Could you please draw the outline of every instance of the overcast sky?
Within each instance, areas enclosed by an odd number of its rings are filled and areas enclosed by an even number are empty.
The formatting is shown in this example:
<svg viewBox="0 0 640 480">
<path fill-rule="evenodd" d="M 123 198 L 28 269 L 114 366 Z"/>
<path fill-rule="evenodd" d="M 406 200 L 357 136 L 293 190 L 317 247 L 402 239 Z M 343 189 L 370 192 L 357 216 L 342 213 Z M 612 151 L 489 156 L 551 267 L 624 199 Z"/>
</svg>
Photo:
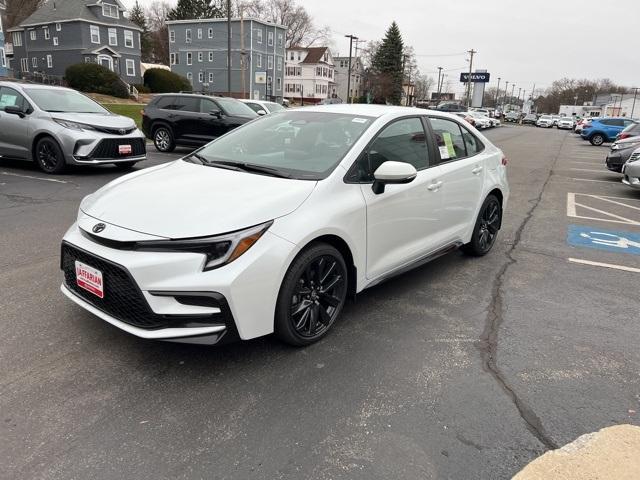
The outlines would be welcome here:
<svg viewBox="0 0 640 480">
<path fill-rule="evenodd" d="M 335 51 L 348 56 L 348 41 L 343 35 L 352 34 L 369 41 L 380 39 L 393 19 L 399 24 L 405 43 L 414 47 L 420 70 L 436 78 L 438 65 L 445 68 L 453 90 L 462 92 L 458 74 L 468 67 L 466 50 L 475 49 L 474 67 L 488 70 L 491 74 L 491 86 L 495 86 L 498 77 L 502 78 L 501 89 L 506 81 L 528 91 L 536 84 L 536 89 L 548 87 L 552 81 L 563 77 L 596 79 L 607 78 L 626 86 L 640 86 L 640 62 L 638 28 L 640 17 L 640 0 L 617 0 L 612 4 L 597 0 L 535 0 L 527 2 L 520 0 L 399 0 L 297 0 L 312 14 L 318 25 L 330 27 L 333 31 Z M 123 0 L 126 5 L 132 5 L 135 0 Z M 141 0 L 142 4 L 152 0 Z"/>
</svg>

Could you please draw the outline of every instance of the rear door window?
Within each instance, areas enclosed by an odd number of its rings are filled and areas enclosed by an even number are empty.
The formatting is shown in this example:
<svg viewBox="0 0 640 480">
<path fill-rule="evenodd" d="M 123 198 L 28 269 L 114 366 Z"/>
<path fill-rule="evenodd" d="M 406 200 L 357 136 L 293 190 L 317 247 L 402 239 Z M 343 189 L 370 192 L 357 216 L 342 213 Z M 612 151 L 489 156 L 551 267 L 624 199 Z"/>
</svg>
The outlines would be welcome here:
<svg viewBox="0 0 640 480">
<path fill-rule="evenodd" d="M 435 144 L 439 152 L 440 162 L 446 162 L 451 161 L 468 156 L 467 149 L 461 128 L 457 122 L 443 118 L 431 117 L 429 120 L 432 128 Z"/>
<path fill-rule="evenodd" d="M 177 97 L 173 105 L 173 109 L 184 112 L 200 112 L 200 99 L 196 97 Z"/>
<path fill-rule="evenodd" d="M 159 109 L 172 109 L 173 99 L 174 101 L 175 97 L 167 96 L 163 96 L 165 97 L 160 97 L 156 103 L 155 102 L 155 107 Z"/>
</svg>

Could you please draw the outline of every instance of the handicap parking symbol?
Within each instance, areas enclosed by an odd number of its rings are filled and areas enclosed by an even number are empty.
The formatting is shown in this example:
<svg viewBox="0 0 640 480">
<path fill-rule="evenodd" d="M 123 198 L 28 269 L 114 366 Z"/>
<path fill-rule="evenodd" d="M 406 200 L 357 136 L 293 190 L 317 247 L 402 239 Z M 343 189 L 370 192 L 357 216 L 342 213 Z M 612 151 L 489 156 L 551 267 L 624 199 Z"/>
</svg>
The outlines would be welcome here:
<svg viewBox="0 0 640 480">
<path fill-rule="evenodd" d="M 640 234 L 626 231 L 616 231 L 584 226 L 570 225 L 568 231 L 567 241 L 569 245 L 577 247 L 584 247 L 598 249 L 610 252 L 640 255 Z"/>
</svg>

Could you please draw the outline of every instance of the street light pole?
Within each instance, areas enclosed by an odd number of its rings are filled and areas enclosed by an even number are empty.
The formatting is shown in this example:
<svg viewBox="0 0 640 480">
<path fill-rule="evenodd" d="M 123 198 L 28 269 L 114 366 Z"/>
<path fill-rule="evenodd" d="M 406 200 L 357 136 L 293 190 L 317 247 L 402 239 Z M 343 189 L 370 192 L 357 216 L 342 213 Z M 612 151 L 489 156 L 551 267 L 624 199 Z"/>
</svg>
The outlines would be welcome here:
<svg viewBox="0 0 640 480">
<path fill-rule="evenodd" d="M 514 94 L 515 88 L 515 84 L 512 85 L 512 90 L 510 98 L 511 102 L 512 101 Z"/>
<path fill-rule="evenodd" d="M 634 95 L 632 107 L 632 111 L 630 117 L 632 120 L 634 117 L 634 113 L 635 109 L 636 99 L 638 91 L 640 88 L 636 87 L 633 88 L 634 92 Z"/>
<path fill-rule="evenodd" d="M 358 61 L 358 53 L 359 43 L 363 43 L 367 41 L 358 39 L 355 42 L 355 57 L 356 67 L 357 69 Z M 354 96 L 352 96 L 351 101 L 352 105 L 354 102 Z M 359 90 L 357 86 L 356 88 L 356 92 L 359 93 L 358 90 Z M 362 78 L 360 78 L 360 81 L 362 81 Z"/>
<path fill-rule="evenodd" d="M 438 67 L 438 77 L 437 96 L 437 100 L 438 104 L 440 102 L 441 88 L 441 73 L 443 69 L 443 67 Z"/>
<path fill-rule="evenodd" d="M 502 105 L 503 111 L 504 113 L 504 107 L 506 103 L 506 99 L 508 90 L 509 81 L 506 81 L 505 92 L 503 98 Z"/>
<path fill-rule="evenodd" d="M 496 94 L 494 104 L 494 108 L 497 108 L 498 104 L 498 100 L 500 84 L 501 79 L 499 76 L 498 79 Z"/>
<path fill-rule="evenodd" d="M 352 53 L 353 41 L 358 39 L 358 37 L 351 35 L 345 35 L 345 37 L 350 39 L 349 53 L 348 68 L 347 91 L 347 103 L 350 103 L 350 96 L 351 98 L 350 92 L 351 80 L 352 58 Z"/>
<path fill-rule="evenodd" d="M 469 76 L 467 80 L 467 108 L 470 108 L 471 104 L 471 79 L 473 64 L 473 58 L 475 53 L 477 53 L 478 52 L 473 49 L 467 52 L 470 54 L 470 58 L 469 63 L 470 64 L 469 71 Z"/>
</svg>

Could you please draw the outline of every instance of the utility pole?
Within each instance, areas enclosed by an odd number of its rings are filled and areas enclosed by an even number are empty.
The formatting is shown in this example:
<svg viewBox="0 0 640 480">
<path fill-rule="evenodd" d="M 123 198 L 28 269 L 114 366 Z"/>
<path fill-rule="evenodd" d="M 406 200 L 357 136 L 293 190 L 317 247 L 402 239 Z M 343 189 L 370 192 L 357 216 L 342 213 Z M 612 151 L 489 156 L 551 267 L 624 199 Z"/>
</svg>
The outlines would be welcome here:
<svg viewBox="0 0 640 480">
<path fill-rule="evenodd" d="M 630 117 L 632 120 L 634 117 L 635 107 L 637 94 L 639 89 L 640 89 L 639 87 L 635 87 L 633 88 L 634 92 L 634 96 L 632 105 L 632 109 Z"/>
<path fill-rule="evenodd" d="M 471 85 L 472 85 L 471 81 L 471 77 L 473 65 L 473 58 L 475 53 L 477 53 L 478 52 L 473 49 L 467 52 L 470 54 L 470 58 L 469 63 L 470 64 L 469 71 L 469 75 L 467 83 L 467 107 L 470 108 L 471 104 Z"/>
<path fill-rule="evenodd" d="M 515 84 L 512 85 L 512 90 L 510 98 L 511 102 L 512 101 L 514 94 L 515 88 Z"/>
<path fill-rule="evenodd" d="M 231 0 L 227 0 L 227 45 L 228 49 L 227 54 L 227 83 L 227 94 L 230 98 L 232 92 L 231 85 L 231 70 L 232 66 L 231 43 Z"/>
<path fill-rule="evenodd" d="M 509 81 L 506 81 L 505 92 L 503 98 L 502 104 L 503 110 L 503 114 L 504 112 L 504 107 L 506 103 L 507 94 L 508 90 Z"/>
<path fill-rule="evenodd" d="M 245 48 L 244 29 L 243 6 L 240 2 L 239 6 L 240 12 L 240 31 L 241 53 L 241 74 L 242 94 L 242 98 L 246 100 L 246 53 Z"/>
<path fill-rule="evenodd" d="M 402 87 L 403 95 L 405 92 L 404 88 L 405 86 L 405 69 L 406 61 L 409 56 L 405 54 L 403 54 L 402 67 Z M 409 87 L 409 85 L 407 85 L 407 91 L 405 95 L 405 105 L 408 105 Z"/>
<path fill-rule="evenodd" d="M 366 40 L 356 39 L 355 42 L 355 57 L 356 67 L 358 63 L 358 51 L 359 43 L 363 43 L 367 41 Z M 351 101 L 352 105 L 354 102 L 354 96 L 352 96 Z M 356 87 L 356 91 L 358 90 Z"/>
<path fill-rule="evenodd" d="M 441 83 L 441 73 L 443 69 L 443 67 L 438 67 L 438 76 L 437 95 L 437 100 L 435 101 L 439 102 L 440 101 Z"/>
<path fill-rule="evenodd" d="M 498 82 L 497 87 L 494 104 L 494 108 L 497 108 L 498 104 L 498 100 L 500 84 L 501 79 L 502 78 L 498 77 Z"/>
<path fill-rule="evenodd" d="M 351 34 L 349 35 L 345 35 L 345 37 L 350 39 L 349 54 L 348 68 L 347 91 L 347 103 L 350 103 L 350 99 L 351 97 L 350 93 L 351 81 L 352 59 L 352 51 L 353 41 L 359 38 Z"/>
</svg>

